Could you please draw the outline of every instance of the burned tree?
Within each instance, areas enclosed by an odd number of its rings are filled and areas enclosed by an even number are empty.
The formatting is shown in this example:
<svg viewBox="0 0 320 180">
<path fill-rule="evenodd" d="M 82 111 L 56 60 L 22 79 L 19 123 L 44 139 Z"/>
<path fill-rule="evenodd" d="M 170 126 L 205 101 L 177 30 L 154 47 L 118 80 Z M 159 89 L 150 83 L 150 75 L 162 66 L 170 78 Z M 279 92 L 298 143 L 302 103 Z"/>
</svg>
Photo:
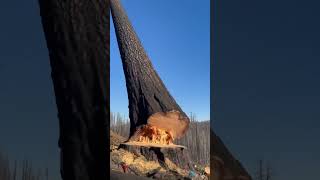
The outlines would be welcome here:
<svg viewBox="0 0 320 180">
<path fill-rule="evenodd" d="M 240 162 L 238 159 L 237 160 L 222 141 L 220 137 L 216 135 L 212 128 L 210 131 L 210 161 L 211 175 L 210 179 L 215 180 L 222 180 L 226 179 L 235 180 L 252 180 L 251 176 Z"/>
<path fill-rule="evenodd" d="M 75 0 L 39 0 L 41 18 L 49 53 L 52 72 L 52 76 L 58 111 L 60 129 L 59 146 L 61 149 L 61 174 L 63 179 L 72 180 L 92 180 L 105 179 L 109 176 L 107 172 L 109 159 L 108 144 L 107 124 L 109 117 L 109 7 L 109 1 L 105 0 L 79 1 Z"/>
<path fill-rule="evenodd" d="M 270 165 L 270 164 L 265 162 L 264 160 L 260 159 L 258 162 L 258 166 L 256 174 L 256 179 L 259 180 L 269 180 L 273 179 L 273 170 Z"/>
<path fill-rule="evenodd" d="M 168 91 L 157 73 L 154 69 L 152 64 L 130 22 L 119 0 L 111 0 L 111 10 L 122 61 L 128 95 L 129 103 L 130 133 L 130 141 L 142 141 L 154 143 L 170 143 L 175 138 L 179 138 L 183 136 L 188 128 L 189 123 L 189 119 Z"/>
</svg>

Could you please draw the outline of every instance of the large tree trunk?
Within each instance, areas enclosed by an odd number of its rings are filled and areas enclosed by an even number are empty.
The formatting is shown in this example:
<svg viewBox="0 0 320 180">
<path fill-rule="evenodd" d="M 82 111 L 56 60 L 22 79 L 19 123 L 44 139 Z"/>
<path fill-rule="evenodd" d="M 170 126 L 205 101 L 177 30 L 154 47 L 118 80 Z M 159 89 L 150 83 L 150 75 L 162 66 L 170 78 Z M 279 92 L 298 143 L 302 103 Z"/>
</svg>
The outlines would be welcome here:
<svg viewBox="0 0 320 180">
<path fill-rule="evenodd" d="M 60 131 L 59 146 L 61 149 L 61 174 L 63 179 L 68 180 L 98 180 L 106 179 L 110 175 L 107 173 L 109 160 L 107 123 L 109 118 L 109 17 L 109 0 L 92 0 L 88 1 L 68 0 L 39 0 L 41 17 L 49 52 L 54 87 L 58 112 Z"/>
<path fill-rule="evenodd" d="M 150 60 L 149 59 L 128 18 L 125 11 L 118 0 L 111 0 L 111 10 L 118 43 L 122 60 L 123 68 L 125 74 L 129 103 L 130 133 L 130 139 L 135 138 L 134 135 L 142 126 L 147 124 L 170 131 L 175 139 L 183 136 L 188 128 L 189 122 L 188 118 L 170 94 L 162 81 L 154 69 Z"/>
</svg>

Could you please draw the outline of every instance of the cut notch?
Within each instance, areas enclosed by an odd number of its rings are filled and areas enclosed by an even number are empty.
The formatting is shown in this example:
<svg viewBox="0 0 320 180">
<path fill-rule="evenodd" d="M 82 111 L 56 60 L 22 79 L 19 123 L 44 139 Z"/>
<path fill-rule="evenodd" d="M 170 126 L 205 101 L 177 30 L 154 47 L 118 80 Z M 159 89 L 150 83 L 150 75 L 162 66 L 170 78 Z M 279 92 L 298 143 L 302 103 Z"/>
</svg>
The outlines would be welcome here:
<svg viewBox="0 0 320 180">
<path fill-rule="evenodd" d="M 164 112 L 159 112 L 152 115 L 148 118 L 147 123 L 152 126 L 154 126 L 158 128 L 163 129 L 171 133 L 174 139 L 178 139 L 184 136 L 184 135 L 188 129 L 190 121 L 188 117 L 182 115 L 179 111 L 173 110 L 172 111 Z"/>
</svg>

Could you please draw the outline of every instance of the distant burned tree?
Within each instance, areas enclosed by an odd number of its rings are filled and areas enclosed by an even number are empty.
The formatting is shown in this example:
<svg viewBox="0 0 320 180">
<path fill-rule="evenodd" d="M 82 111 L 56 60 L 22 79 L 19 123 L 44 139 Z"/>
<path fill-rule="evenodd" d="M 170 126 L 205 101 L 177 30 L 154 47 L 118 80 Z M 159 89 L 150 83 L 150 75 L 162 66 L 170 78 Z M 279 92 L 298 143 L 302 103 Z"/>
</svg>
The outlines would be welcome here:
<svg viewBox="0 0 320 180">
<path fill-rule="evenodd" d="M 48 180 L 48 173 L 44 173 L 44 170 L 42 169 L 35 168 L 32 164 L 32 162 L 28 160 L 19 161 L 15 160 L 15 161 L 10 160 L 8 156 L 6 156 L 0 152 L 0 180 Z M 48 171 L 46 168 L 46 172 Z"/>
<path fill-rule="evenodd" d="M 270 164 L 271 163 L 265 163 L 262 159 L 258 161 L 258 166 L 256 174 L 256 179 L 259 180 L 272 180 L 273 178 L 273 170 Z"/>
<path fill-rule="evenodd" d="M 199 164 L 204 165 L 209 165 L 210 163 L 210 121 L 198 121 L 195 115 L 196 114 L 192 114 L 189 116 L 191 121 L 189 126 L 189 130 L 187 132 L 185 136 L 178 140 L 177 139 L 177 144 L 180 144 L 185 146 L 189 149 L 192 159 Z"/>
<path fill-rule="evenodd" d="M 114 131 L 113 132 L 118 134 L 126 138 L 130 137 L 129 136 L 130 123 L 128 119 L 123 116 L 122 116 L 118 113 L 112 113 L 111 111 L 110 120 L 110 130 Z"/>
</svg>

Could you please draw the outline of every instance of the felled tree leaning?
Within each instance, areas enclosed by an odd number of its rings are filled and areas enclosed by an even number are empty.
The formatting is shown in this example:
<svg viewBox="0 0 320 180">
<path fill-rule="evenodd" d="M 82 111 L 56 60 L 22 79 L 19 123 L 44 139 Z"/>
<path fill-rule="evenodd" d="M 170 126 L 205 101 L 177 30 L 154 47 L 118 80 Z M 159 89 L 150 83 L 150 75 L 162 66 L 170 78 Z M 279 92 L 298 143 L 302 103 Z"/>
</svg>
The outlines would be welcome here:
<svg viewBox="0 0 320 180">
<path fill-rule="evenodd" d="M 147 125 L 153 126 L 168 131 L 175 138 L 179 138 L 183 136 L 188 128 L 190 120 L 167 90 L 164 84 L 155 70 L 129 20 L 119 0 L 111 0 L 111 10 L 117 39 L 120 51 L 126 81 L 129 103 L 130 133 L 130 140 L 137 140 L 139 133 L 139 131 Z"/>
</svg>

